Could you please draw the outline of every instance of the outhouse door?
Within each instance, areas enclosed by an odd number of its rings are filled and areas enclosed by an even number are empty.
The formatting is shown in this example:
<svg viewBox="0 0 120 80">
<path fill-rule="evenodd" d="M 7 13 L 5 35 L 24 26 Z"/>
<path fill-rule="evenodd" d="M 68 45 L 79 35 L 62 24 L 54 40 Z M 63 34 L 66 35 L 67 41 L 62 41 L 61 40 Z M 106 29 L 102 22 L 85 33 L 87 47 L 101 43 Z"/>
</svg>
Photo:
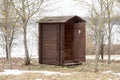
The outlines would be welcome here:
<svg viewBox="0 0 120 80">
<path fill-rule="evenodd" d="M 85 59 L 85 30 L 84 25 L 86 24 L 82 23 L 75 23 L 74 26 L 74 39 L 73 37 L 74 41 L 73 44 L 74 48 L 73 52 L 74 52 L 73 56 L 73 60 L 76 61 L 84 61 Z"/>
<path fill-rule="evenodd" d="M 42 36 L 41 43 L 42 41 L 41 48 L 42 52 L 41 50 L 42 54 L 41 53 L 42 63 L 47 64 L 58 64 L 58 58 L 59 60 L 58 55 L 59 55 L 58 52 L 59 54 L 57 47 L 58 49 L 58 40 L 57 42 L 58 38 L 57 36 L 58 32 L 57 29 L 58 31 L 58 26 L 60 25 L 57 24 L 42 24 L 42 28 L 41 32 L 42 30 L 41 38 Z"/>
</svg>

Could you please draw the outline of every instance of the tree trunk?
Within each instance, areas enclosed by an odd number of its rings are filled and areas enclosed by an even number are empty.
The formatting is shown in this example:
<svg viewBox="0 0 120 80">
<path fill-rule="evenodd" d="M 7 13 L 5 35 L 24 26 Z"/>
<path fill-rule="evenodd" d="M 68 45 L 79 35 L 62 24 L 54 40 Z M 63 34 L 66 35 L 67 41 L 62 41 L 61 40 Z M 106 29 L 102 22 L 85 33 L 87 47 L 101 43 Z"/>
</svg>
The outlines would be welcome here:
<svg viewBox="0 0 120 80">
<path fill-rule="evenodd" d="M 110 18 L 110 14 L 108 10 L 108 53 L 107 51 L 108 57 L 108 64 L 110 64 L 110 59 L 111 61 L 110 57 L 111 58 L 110 50 L 111 46 L 111 31 Z"/>
<path fill-rule="evenodd" d="M 110 50 L 111 46 L 111 30 L 109 30 L 108 41 L 108 53 L 107 51 L 108 57 L 108 64 L 110 64 L 111 58 Z"/>
<path fill-rule="evenodd" d="M 8 60 L 8 54 L 7 43 L 6 46 L 6 59 L 8 62 L 9 58 Z"/>
<path fill-rule="evenodd" d="M 12 68 L 11 55 L 11 47 L 9 37 L 8 31 L 7 33 L 7 37 L 6 40 L 7 38 L 6 43 L 6 52 L 8 64 L 8 68 L 11 69 Z"/>
<path fill-rule="evenodd" d="M 104 58 L 104 45 L 101 45 L 101 59 L 103 62 Z"/>
<path fill-rule="evenodd" d="M 101 38 L 101 46 L 100 44 L 101 50 L 101 59 L 103 62 L 104 56 L 104 35 L 102 35 Z"/>
<path fill-rule="evenodd" d="M 26 37 L 27 33 L 26 30 L 27 32 L 26 28 L 27 30 L 26 25 L 23 29 L 23 33 L 24 39 L 23 37 L 24 42 L 23 40 L 24 44 L 25 54 L 25 65 L 30 65 L 30 60 L 28 51 L 27 42 L 27 35 Z"/>
<path fill-rule="evenodd" d="M 104 51 L 104 37 L 103 32 L 100 33 L 100 36 L 99 40 L 100 38 L 99 45 L 99 56 L 98 60 L 100 60 L 100 58 L 103 62 L 103 59 L 104 55 L 103 57 Z"/>
<path fill-rule="evenodd" d="M 111 48 L 111 32 L 112 28 L 111 23 L 111 17 L 114 3 L 115 0 L 112 0 L 111 2 L 108 0 L 107 1 L 106 7 L 107 13 L 107 18 L 108 32 L 108 53 L 107 51 L 108 57 L 108 64 L 110 64 L 111 58 L 110 50 Z M 112 5 L 112 6 L 111 7 L 111 5 Z"/>
<path fill-rule="evenodd" d="M 100 47 L 99 49 L 100 45 L 100 32 L 98 27 L 97 38 L 96 45 L 96 49 L 95 56 L 96 54 L 95 61 L 95 72 L 98 72 L 98 65 L 99 55 L 99 51 Z"/>
<path fill-rule="evenodd" d="M 97 39 L 96 51 L 95 64 L 95 72 L 98 72 L 98 65 L 99 53 L 99 45 L 98 47 L 99 44 Z"/>
<path fill-rule="evenodd" d="M 8 47 L 8 68 L 12 69 L 12 65 L 11 56 L 11 49 L 9 44 Z"/>
</svg>

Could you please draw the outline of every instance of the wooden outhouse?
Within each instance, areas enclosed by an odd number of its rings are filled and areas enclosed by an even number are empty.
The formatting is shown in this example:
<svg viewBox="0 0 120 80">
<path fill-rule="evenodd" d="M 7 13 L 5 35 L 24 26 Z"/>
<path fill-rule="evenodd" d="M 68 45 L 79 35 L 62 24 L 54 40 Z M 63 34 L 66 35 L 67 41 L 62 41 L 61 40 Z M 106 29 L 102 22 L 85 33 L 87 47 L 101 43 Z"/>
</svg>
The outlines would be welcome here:
<svg viewBox="0 0 120 80">
<path fill-rule="evenodd" d="M 85 62 L 86 47 L 86 43 L 85 28 L 86 21 L 81 18 L 77 16 L 59 16 L 55 17 L 46 17 L 38 21 L 39 23 L 39 46 L 38 50 L 39 58 L 39 63 L 43 64 L 60 65 L 60 66 L 69 64 L 73 64 Z"/>
</svg>

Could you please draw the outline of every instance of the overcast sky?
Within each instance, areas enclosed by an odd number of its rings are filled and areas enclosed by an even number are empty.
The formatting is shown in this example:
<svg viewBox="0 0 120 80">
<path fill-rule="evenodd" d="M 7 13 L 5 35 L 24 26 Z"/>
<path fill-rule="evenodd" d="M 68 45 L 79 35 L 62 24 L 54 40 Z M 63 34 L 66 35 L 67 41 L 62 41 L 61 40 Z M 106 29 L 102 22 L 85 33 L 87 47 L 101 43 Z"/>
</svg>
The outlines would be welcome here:
<svg viewBox="0 0 120 80">
<path fill-rule="evenodd" d="M 52 9 L 54 8 L 54 10 L 49 12 L 46 14 L 45 15 L 49 16 L 53 15 L 51 16 L 56 16 L 71 15 L 77 15 L 81 17 L 86 17 L 90 14 L 89 13 L 87 8 L 83 8 L 85 7 L 87 6 L 82 7 L 84 6 L 81 6 L 80 2 L 79 1 L 81 0 L 50 0 L 54 2 L 52 5 L 53 6 L 48 6 L 48 10 L 49 8 Z M 93 0 L 94 4 L 96 7 L 97 8 L 99 9 L 98 2 L 95 0 Z M 83 0 L 86 2 L 90 4 L 92 3 L 92 0 Z M 118 8 L 116 7 L 113 8 L 115 9 L 113 10 L 118 11 Z"/>
<path fill-rule="evenodd" d="M 53 16 L 57 16 L 70 15 L 77 15 L 83 17 L 84 17 L 88 16 L 88 12 L 86 8 L 84 8 L 81 6 L 79 5 L 81 4 L 77 4 L 79 3 L 73 0 L 56 0 L 56 3 L 54 4 L 49 8 L 52 8 L 50 9 L 55 8 L 54 10 L 44 15 L 51 16 L 52 15 Z M 90 0 L 86 0 L 89 2 L 90 2 Z"/>
</svg>

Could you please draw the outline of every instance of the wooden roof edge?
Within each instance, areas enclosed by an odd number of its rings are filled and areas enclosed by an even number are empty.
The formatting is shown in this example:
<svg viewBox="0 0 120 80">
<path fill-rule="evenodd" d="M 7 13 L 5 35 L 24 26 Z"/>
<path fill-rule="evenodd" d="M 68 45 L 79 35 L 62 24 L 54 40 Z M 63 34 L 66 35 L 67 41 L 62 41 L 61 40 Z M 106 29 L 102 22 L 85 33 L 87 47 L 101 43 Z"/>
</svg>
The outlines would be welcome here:
<svg viewBox="0 0 120 80">
<path fill-rule="evenodd" d="M 72 16 L 55 16 L 45 17 L 41 19 L 38 21 L 36 22 L 39 23 L 64 23 L 70 20 L 71 19 L 76 18 L 76 17 L 80 19 L 82 20 L 80 21 L 87 22 L 85 20 L 80 17 L 76 15 Z"/>
</svg>

